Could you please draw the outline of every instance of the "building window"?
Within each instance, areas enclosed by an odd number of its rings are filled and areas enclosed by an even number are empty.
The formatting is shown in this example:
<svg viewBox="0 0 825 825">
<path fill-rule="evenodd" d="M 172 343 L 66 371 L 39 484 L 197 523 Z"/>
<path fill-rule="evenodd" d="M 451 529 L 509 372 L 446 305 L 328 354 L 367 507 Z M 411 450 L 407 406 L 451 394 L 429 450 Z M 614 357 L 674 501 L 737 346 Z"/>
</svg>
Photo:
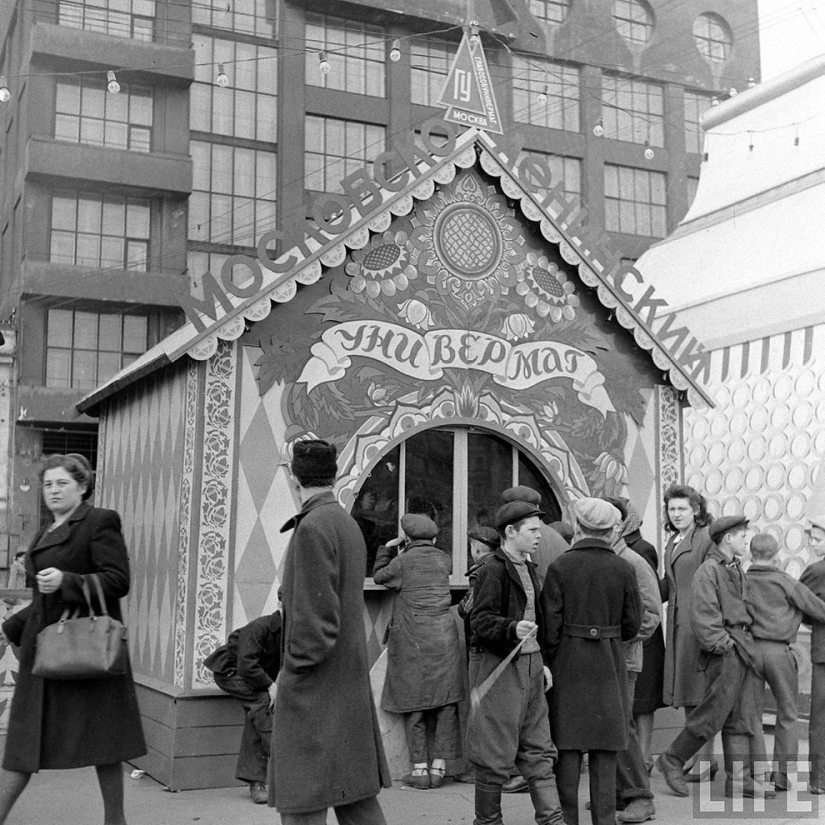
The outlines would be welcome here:
<svg viewBox="0 0 825 825">
<path fill-rule="evenodd" d="M 711 105 L 711 97 L 685 90 L 684 95 L 684 110 L 686 151 L 697 154 L 703 152 L 703 140 L 704 134 L 700 124 L 701 117 Z"/>
<path fill-rule="evenodd" d="M 277 34 L 277 16 L 279 4 L 276 0 L 234 0 L 230 3 L 225 0 L 196 0 L 192 4 L 192 23 L 223 29 L 235 32 L 272 38 Z"/>
<path fill-rule="evenodd" d="M 56 85 L 55 139 L 65 141 L 146 152 L 150 152 L 153 109 L 153 90 L 123 83 L 119 94 L 108 94 L 104 83 L 87 77 L 59 79 Z"/>
<path fill-rule="evenodd" d="M 191 148 L 193 163 L 193 191 L 189 203 L 189 240 L 250 247 L 256 245 L 259 235 L 276 227 L 276 153 L 220 144 L 192 141 Z"/>
<path fill-rule="evenodd" d="M 645 45 L 653 34 L 653 16 L 648 6 L 639 0 L 613 0 L 613 18 L 618 32 L 627 42 L 637 45 Z"/>
<path fill-rule="evenodd" d="M 68 192 L 53 195 L 51 205 L 50 262 L 82 266 L 147 271 L 148 267 L 150 228 L 150 202 L 145 199 Z"/>
<path fill-rule="evenodd" d="M 519 156 L 519 161 L 524 157 L 534 158 L 550 169 L 551 175 L 551 182 L 550 187 L 536 189 L 536 196 L 541 199 L 561 180 L 564 191 L 571 201 L 580 202 L 582 192 L 581 187 L 581 175 L 582 163 L 580 159 L 567 157 L 534 151 L 524 151 Z"/>
<path fill-rule="evenodd" d="M 536 19 L 550 23 L 563 23 L 566 19 L 570 8 L 571 0 L 529 0 L 529 9 Z"/>
<path fill-rule="evenodd" d="M 306 85 L 378 97 L 385 97 L 385 68 L 386 52 L 385 33 L 382 27 L 372 26 L 325 15 L 306 14 Z M 326 74 L 320 73 L 319 51 L 324 51 L 332 69 Z"/>
<path fill-rule="evenodd" d="M 366 576 L 371 578 L 377 548 L 398 535 L 398 519 L 405 512 L 424 512 L 435 520 L 440 530 L 434 543 L 453 558 L 452 584 L 467 586 L 465 574 L 468 560 L 467 530 L 479 526 L 493 526 L 495 512 L 501 504 L 501 492 L 518 484 L 530 486 L 542 494 L 541 508 L 548 523 L 560 518 L 561 512 L 557 499 L 544 475 L 531 459 L 513 444 L 490 432 L 452 428 L 435 428 L 419 432 L 386 453 L 362 482 L 351 513 L 361 528 L 368 550 Z"/>
<path fill-rule="evenodd" d="M 107 380 L 146 351 L 148 322 L 146 316 L 121 314 L 98 313 L 73 310 L 49 309 L 47 319 L 46 352 L 46 386 L 56 388 L 90 389 Z"/>
<path fill-rule="evenodd" d="M 604 74 L 602 78 L 602 120 L 605 137 L 644 144 L 648 140 L 652 146 L 664 147 L 664 94 L 661 86 L 644 81 L 632 80 Z"/>
<path fill-rule="evenodd" d="M 445 84 L 448 71 L 456 51 L 455 47 L 446 43 L 429 39 L 413 39 L 411 43 L 411 103 L 435 107 Z"/>
<path fill-rule="evenodd" d="M 381 126 L 331 118 L 307 116 L 305 130 L 305 189 L 329 192 L 337 188 L 340 180 L 364 166 L 371 172 L 373 160 L 385 149 L 385 128 Z"/>
<path fill-rule="evenodd" d="M 87 0 L 83 2 L 76 0 L 59 0 L 58 21 L 61 26 L 98 32 L 120 37 L 146 41 L 152 41 L 154 37 L 154 21 L 156 13 L 156 0 Z"/>
<path fill-rule="evenodd" d="M 545 127 L 579 132 L 580 126 L 580 73 L 578 69 L 547 62 L 540 63 L 535 60 L 528 60 L 513 56 L 513 116 L 516 121 Z"/>
<path fill-rule="evenodd" d="M 724 62 L 729 58 L 732 46 L 732 34 L 725 21 L 717 15 L 708 13 L 697 17 L 693 25 L 693 32 L 694 40 L 701 54 L 706 58 L 714 62 Z"/>
<path fill-rule="evenodd" d="M 221 39 L 195 34 L 192 39 L 196 53 L 195 68 L 195 81 L 191 88 L 190 101 L 190 121 L 192 130 L 223 135 L 246 138 L 275 143 L 277 136 L 277 75 L 278 53 L 276 49 L 242 42 Z M 218 68 L 223 65 L 229 83 L 224 89 L 215 84 Z"/>
<path fill-rule="evenodd" d="M 664 237 L 666 233 L 666 174 L 628 167 L 606 164 L 604 173 L 605 177 L 605 228 L 609 231 L 652 237 Z"/>
</svg>

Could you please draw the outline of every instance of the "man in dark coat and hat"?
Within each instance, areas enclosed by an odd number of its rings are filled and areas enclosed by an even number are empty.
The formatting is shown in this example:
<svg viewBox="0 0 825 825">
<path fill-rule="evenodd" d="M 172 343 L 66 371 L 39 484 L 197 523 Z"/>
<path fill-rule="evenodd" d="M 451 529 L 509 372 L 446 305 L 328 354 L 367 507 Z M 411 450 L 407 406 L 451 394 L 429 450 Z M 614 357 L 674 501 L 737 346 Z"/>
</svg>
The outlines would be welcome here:
<svg viewBox="0 0 825 825">
<path fill-rule="evenodd" d="M 332 489 L 337 471 L 335 447 L 325 441 L 309 440 L 295 443 L 291 468 L 302 509 L 281 528 L 294 531 L 286 552 L 282 585 L 283 600 L 282 659 L 276 686 L 271 760 L 270 803 L 279 810 L 283 825 L 324 825 L 328 808 L 333 807 L 341 825 L 387 825 L 377 798 L 380 788 L 391 786 L 371 690 L 363 615 L 363 584 L 367 550 L 357 522 L 337 503 Z"/>
<path fill-rule="evenodd" d="M 635 572 L 628 562 L 615 555 L 612 545 L 622 522 L 619 510 L 603 499 L 585 498 L 575 502 L 575 540 L 570 549 L 550 565 L 541 595 L 546 653 L 554 679 L 549 699 L 551 728 L 559 753 L 556 772 L 560 799 L 566 825 L 578 824 L 578 791 L 583 753 L 589 753 L 591 815 L 594 825 L 616 825 L 616 754 L 627 747 L 628 696 L 625 652 L 622 643 L 636 638 L 642 623 L 642 606 Z"/>
</svg>

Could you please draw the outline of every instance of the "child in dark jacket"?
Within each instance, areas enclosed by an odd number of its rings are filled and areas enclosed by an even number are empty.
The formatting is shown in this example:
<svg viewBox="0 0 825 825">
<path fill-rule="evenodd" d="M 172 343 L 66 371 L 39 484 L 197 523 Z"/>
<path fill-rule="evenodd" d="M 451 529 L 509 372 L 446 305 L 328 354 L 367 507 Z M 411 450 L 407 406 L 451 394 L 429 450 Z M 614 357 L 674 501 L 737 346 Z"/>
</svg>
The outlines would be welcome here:
<svg viewBox="0 0 825 825">
<path fill-rule="evenodd" d="M 825 622 L 825 603 L 807 587 L 776 566 L 779 545 L 770 534 L 757 534 L 751 539 L 750 552 L 753 563 L 747 572 L 749 606 L 752 619 L 751 628 L 759 669 L 770 687 L 777 705 L 774 752 L 776 770 L 770 775 L 776 791 L 784 791 L 789 789 L 788 768 L 794 766 L 798 759 L 797 703 L 798 681 L 798 667 L 793 648 L 801 621 L 805 617 L 816 622 Z M 758 717 L 763 715 L 764 689 L 759 691 Z"/>
</svg>

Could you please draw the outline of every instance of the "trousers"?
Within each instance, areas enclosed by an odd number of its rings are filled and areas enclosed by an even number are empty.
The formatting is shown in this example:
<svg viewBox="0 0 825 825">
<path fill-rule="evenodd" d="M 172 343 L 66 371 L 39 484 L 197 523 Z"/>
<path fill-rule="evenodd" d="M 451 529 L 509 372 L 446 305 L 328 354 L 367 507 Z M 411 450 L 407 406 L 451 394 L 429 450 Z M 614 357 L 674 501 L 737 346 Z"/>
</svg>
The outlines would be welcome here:
<svg viewBox="0 0 825 825">
<path fill-rule="evenodd" d="M 821 788 L 825 787 L 825 663 L 815 661 L 812 665 L 811 701 L 809 733 L 809 750 L 811 765 L 810 784 Z"/>
<path fill-rule="evenodd" d="M 333 808 L 339 825 L 386 825 L 386 820 L 376 796 Z M 303 813 L 280 813 L 282 825 L 325 825 L 327 821 L 327 809 Z"/>
<path fill-rule="evenodd" d="M 236 778 L 241 781 L 250 783 L 267 781 L 267 767 L 271 745 L 273 718 L 269 704 L 270 698 L 268 692 L 252 691 L 238 674 L 229 677 L 215 674 L 216 685 L 222 690 L 240 701 L 245 711 L 245 720 L 236 768 Z"/>
<path fill-rule="evenodd" d="M 428 763 L 430 758 L 453 759 L 461 756 L 458 704 L 452 704 L 427 710 L 404 713 L 405 730 L 408 747 L 413 764 Z M 432 744 L 428 751 L 428 732 L 432 730 Z"/>
<path fill-rule="evenodd" d="M 653 794 L 650 789 L 650 782 L 636 729 L 635 719 L 633 713 L 635 690 L 638 672 L 627 671 L 627 690 L 628 700 L 626 704 L 627 712 L 627 749 L 617 752 L 616 763 L 616 793 L 617 801 L 628 801 L 638 798 L 653 799 Z"/>
<path fill-rule="evenodd" d="M 592 825 L 616 825 L 616 751 L 590 750 L 588 754 L 591 812 Z M 556 769 L 556 781 L 565 825 L 578 825 L 579 821 L 578 792 L 580 780 L 583 751 L 563 750 L 559 751 Z"/>
<path fill-rule="evenodd" d="M 782 780 L 787 780 L 788 765 L 794 766 L 798 758 L 799 735 L 797 722 L 798 716 L 797 698 L 798 688 L 798 671 L 797 661 L 786 642 L 755 639 L 755 646 L 761 670 L 775 698 L 777 709 L 774 737 L 774 758 L 776 762 L 776 772 Z M 764 707 L 764 690 L 759 690 L 757 712 L 761 720 Z M 759 759 L 766 759 L 767 754 L 759 754 Z"/>
<path fill-rule="evenodd" d="M 467 755 L 475 770 L 476 780 L 488 785 L 501 786 L 509 779 L 513 763 L 526 780 L 551 780 L 554 775 L 553 768 L 557 753 L 550 734 L 548 708 L 544 690 L 543 660 L 539 653 L 520 654 L 509 664 L 475 710 L 471 711 L 467 727 Z M 470 684 L 474 687 L 480 685 L 501 661 L 501 657 L 486 651 L 470 653 Z"/>
</svg>

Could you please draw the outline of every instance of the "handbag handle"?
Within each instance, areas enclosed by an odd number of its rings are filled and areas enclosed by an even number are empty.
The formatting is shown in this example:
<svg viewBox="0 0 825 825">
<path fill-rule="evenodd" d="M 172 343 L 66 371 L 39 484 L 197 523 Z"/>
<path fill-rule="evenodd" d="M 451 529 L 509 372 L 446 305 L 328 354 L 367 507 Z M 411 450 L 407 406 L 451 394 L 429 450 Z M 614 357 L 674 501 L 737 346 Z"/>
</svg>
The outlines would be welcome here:
<svg viewBox="0 0 825 825">
<path fill-rule="evenodd" d="M 82 587 L 82 591 L 88 605 L 90 614 L 93 618 L 97 615 L 107 616 L 109 615 L 107 610 L 101 583 L 98 574 L 94 573 L 83 579 Z M 96 589 L 96 594 L 98 598 L 101 614 L 96 614 L 92 605 L 91 597 L 91 593 L 88 580 L 90 579 L 93 581 Z"/>
</svg>

